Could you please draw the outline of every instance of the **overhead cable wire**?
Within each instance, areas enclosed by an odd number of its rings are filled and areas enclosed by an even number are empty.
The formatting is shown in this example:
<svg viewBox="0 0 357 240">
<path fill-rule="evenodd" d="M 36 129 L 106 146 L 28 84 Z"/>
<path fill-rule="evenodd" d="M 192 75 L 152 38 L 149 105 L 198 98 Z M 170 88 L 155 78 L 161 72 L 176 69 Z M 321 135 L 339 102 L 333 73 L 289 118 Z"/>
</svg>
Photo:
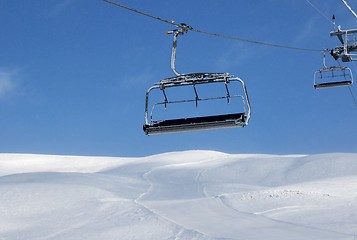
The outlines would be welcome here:
<svg viewBox="0 0 357 240">
<path fill-rule="evenodd" d="M 352 90 L 350 86 L 348 86 L 349 91 L 352 97 L 356 107 L 357 107 L 357 101 L 355 95 L 354 95 Z M 356 67 L 353 61 L 352 64 L 352 65 L 355 71 L 356 73 L 357 71 Z"/>
<path fill-rule="evenodd" d="M 357 15 L 347 3 L 345 0 L 341 0 L 350 11 L 357 19 Z"/>
<path fill-rule="evenodd" d="M 350 86 L 348 86 L 349 91 L 356 107 L 357 107 L 357 101 L 355 96 Z M 354 62 L 352 62 L 352 65 L 355 71 L 356 73 L 357 71 L 357 70 L 354 64 Z M 339 60 L 337 61 L 340 67 L 341 67 L 341 64 Z M 346 78 L 345 79 L 346 81 Z"/>
<path fill-rule="evenodd" d="M 357 101 L 349 85 L 348 87 L 349 91 L 354 101 L 356 108 L 357 106 Z"/>
<path fill-rule="evenodd" d="M 241 41 L 257 44 L 281 48 L 297 50 L 306 51 L 321 52 L 325 51 L 323 50 L 294 47 L 281 45 L 262 42 L 245 39 L 236 37 L 213 33 L 192 28 L 193 27 L 188 27 L 185 25 L 187 28 L 184 29 L 194 31 L 196 32 L 215 36 Z M 183 27 L 183 24 L 178 24 L 171 20 L 162 19 L 162 18 L 137 10 L 109 0 L 102 0 L 104 1 L 123 8 L 132 11 L 136 13 L 141 14 L 154 19 L 173 25 L 180 28 Z"/>
<path fill-rule="evenodd" d="M 149 17 L 153 18 L 157 20 L 162 21 L 166 23 L 167 23 L 177 26 L 175 27 L 180 27 L 180 25 L 175 23 L 172 20 L 170 21 L 154 16 L 137 10 L 123 5 L 116 2 L 115 2 L 108 0 L 104 0 L 104 1 L 112 4 L 123 8 L 129 10 L 146 16 Z"/>
<path fill-rule="evenodd" d="M 251 43 L 258 44 L 275 47 L 290 49 L 306 51 L 310 51 L 323 52 L 324 50 L 311 49 L 295 47 L 280 45 L 268 43 L 256 41 L 239 38 L 230 36 L 223 35 L 200 30 L 194 29 L 189 29 L 196 32 L 197 32 L 211 35 L 221 37 L 235 40 L 248 42 Z"/>
<path fill-rule="evenodd" d="M 314 5 L 311 1 L 307 0 L 305 1 L 312 6 L 319 14 L 325 18 L 330 22 L 333 24 L 335 23 L 327 16 Z"/>
</svg>

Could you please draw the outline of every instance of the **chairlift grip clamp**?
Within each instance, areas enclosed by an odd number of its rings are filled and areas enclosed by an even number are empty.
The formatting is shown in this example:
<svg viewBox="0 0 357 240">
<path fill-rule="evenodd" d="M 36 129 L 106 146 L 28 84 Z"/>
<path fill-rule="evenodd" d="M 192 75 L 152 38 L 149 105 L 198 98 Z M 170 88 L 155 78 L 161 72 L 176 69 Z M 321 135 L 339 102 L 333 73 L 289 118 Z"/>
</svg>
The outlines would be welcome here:
<svg viewBox="0 0 357 240">
<path fill-rule="evenodd" d="M 183 35 L 184 33 L 188 33 L 188 30 L 192 30 L 194 29 L 186 24 L 182 23 L 179 26 L 178 24 L 179 29 L 172 30 L 170 31 L 166 30 L 166 35 L 173 34 L 179 35 Z"/>
</svg>

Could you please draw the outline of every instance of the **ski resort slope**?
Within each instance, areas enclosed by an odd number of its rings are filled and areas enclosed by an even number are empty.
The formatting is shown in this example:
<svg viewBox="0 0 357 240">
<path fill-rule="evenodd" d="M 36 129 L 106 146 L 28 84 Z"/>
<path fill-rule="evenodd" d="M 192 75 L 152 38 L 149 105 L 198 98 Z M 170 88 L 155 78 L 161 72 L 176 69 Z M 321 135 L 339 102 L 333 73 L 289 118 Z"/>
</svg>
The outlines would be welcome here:
<svg viewBox="0 0 357 240">
<path fill-rule="evenodd" d="M 225 239 L 274 240 L 278 239 L 353 240 L 357 232 L 357 154 L 343 153 L 312 155 L 233 155 L 210 151 L 186 151 L 168 153 L 140 158 L 88 157 L 18 154 L 0 154 L 0 239 L 191 239 Z"/>
</svg>

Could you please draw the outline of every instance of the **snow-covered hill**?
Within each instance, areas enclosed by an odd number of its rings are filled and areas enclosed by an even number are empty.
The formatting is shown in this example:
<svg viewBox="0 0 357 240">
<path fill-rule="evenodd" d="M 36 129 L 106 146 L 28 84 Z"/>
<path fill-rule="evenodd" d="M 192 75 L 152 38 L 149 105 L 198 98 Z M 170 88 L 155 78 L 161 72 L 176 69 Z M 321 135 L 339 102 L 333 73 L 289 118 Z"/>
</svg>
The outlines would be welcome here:
<svg viewBox="0 0 357 240">
<path fill-rule="evenodd" d="M 233 155 L 210 151 L 187 151 L 161 154 L 142 158 L 85 157 L 18 154 L 0 154 L 0 239 L 184 239 L 240 239 L 259 240 L 294 239 L 353 240 L 357 230 L 357 154 L 344 153 L 315 155 Z"/>
</svg>

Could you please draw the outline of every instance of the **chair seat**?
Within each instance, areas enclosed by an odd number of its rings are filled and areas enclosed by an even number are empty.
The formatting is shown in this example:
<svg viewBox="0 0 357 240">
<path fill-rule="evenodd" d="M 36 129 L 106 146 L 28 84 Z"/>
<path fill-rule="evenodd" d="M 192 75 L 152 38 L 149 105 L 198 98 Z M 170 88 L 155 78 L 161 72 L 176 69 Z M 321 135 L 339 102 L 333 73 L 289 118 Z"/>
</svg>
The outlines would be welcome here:
<svg viewBox="0 0 357 240">
<path fill-rule="evenodd" d="M 315 88 L 325 88 L 329 87 L 344 86 L 352 85 L 352 81 L 348 80 L 349 81 L 345 81 L 331 82 L 324 83 L 314 84 Z"/>
<path fill-rule="evenodd" d="M 225 128 L 242 127 L 246 125 L 245 120 L 245 113 L 235 113 L 233 114 L 229 114 L 209 116 L 198 117 L 186 118 L 174 119 L 159 121 L 155 121 L 150 124 L 144 124 L 143 129 L 147 135 L 155 135 L 159 134 L 172 133 L 194 131 L 199 130 L 218 129 Z"/>
</svg>

